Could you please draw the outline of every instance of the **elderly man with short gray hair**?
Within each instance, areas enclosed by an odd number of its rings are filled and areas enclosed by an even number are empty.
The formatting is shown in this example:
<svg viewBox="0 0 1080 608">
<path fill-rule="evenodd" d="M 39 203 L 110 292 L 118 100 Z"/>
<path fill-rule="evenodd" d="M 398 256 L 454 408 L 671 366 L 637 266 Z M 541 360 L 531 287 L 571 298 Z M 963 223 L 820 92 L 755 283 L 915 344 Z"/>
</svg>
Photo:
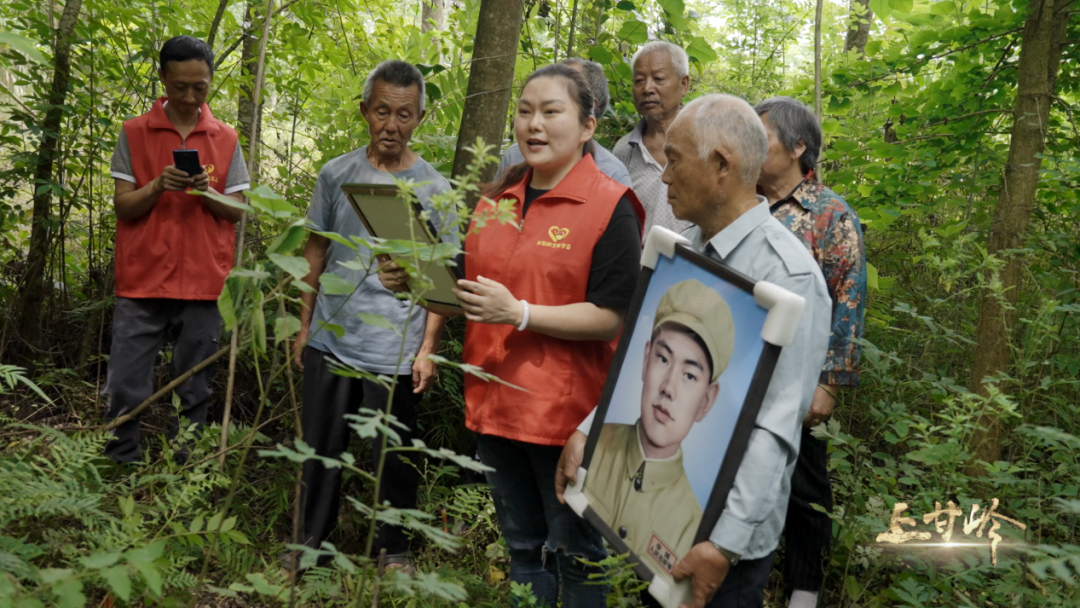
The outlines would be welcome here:
<svg viewBox="0 0 1080 608">
<path fill-rule="evenodd" d="M 841 390 L 858 385 L 861 348 L 857 341 L 863 336 L 865 303 L 867 295 L 865 249 L 858 215 L 844 199 L 818 181 L 815 171 L 823 138 L 819 122 L 808 106 L 790 97 L 774 97 L 758 104 L 755 109 L 769 137 L 769 152 L 758 180 L 759 191 L 767 198 L 773 215 L 802 241 L 818 262 L 830 291 L 833 305 L 829 350 L 810 411 L 804 420 L 799 458 L 792 477 L 792 489 L 785 526 L 785 551 L 782 563 L 785 587 L 791 594 L 789 608 L 814 608 L 823 582 L 832 536 L 832 496 L 828 466 L 827 443 L 811 435 L 810 428 L 829 419 Z M 817 511 L 813 505 L 821 505 L 827 512 Z"/>
<path fill-rule="evenodd" d="M 383 409 L 391 395 L 380 382 L 333 373 L 336 367 L 356 368 L 370 375 L 398 376 L 389 412 L 404 426 L 397 429 L 402 443 L 409 446 L 416 425 L 420 398 L 435 380 L 435 364 L 425 356 L 437 352 L 445 322 L 443 317 L 400 301 L 368 270 L 376 262 L 367 247 L 349 248 L 318 233 L 323 232 L 371 238 L 341 189 L 344 183 L 393 184 L 395 179 L 417 182 L 416 194 L 420 204 L 431 213 L 436 226 L 445 227 L 452 221 L 431 208 L 431 197 L 450 188 L 448 181 L 409 147 L 411 136 L 425 114 L 425 90 L 423 78 L 417 67 L 398 59 L 381 62 L 369 75 L 363 89 L 360 110 L 368 126 L 369 144 L 329 161 L 320 170 L 307 216 L 312 231 L 303 252 L 311 271 L 303 280 L 312 289 L 302 294 L 301 328 L 296 340 L 296 363 L 304 369 L 302 429 L 304 441 L 321 457 L 337 458 L 349 448 L 350 429 L 345 416 L 357 413 L 362 403 L 369 409 Z M 326 541 L 337 522 L 342 469 L 325 467 L 320 461 L 308 460 L 303 467 L 303 543 L 314 548 Z M 416 507 L 418 477 L 414 466 L 397 453 L 387 455 L 377 501 L 402 510 Z M 374 547 L 375 554 L 385 548 L 388 566 L 411 570 L 414 566 L 403 526 L 380 524 Z M 328 293 L 318 281 L 324 270 L 358 286 L 348 295 Z M 378 435 L 371 440 L 372 461 L 378 463 L 381 439 Z M 360 315 L 382 317 L 379 323 L 366 323 Z M 406 360 L 399 361 L 403 338 Z"/>
<path fill-rule="evenodd" d="M 636 51 L 631 60 L 633 79 L 633 101 L 641 118 L 633 130 L 618 141 L 613 150 L 614 155 L 625 164 L 633 182 L 632 187 L 646 211 L 645 235 L 656 224 L 679 232 L 690 225 L 676 218 L 667 204 L 667 189 L 661 179 L 666 161 L 664 146 L 667 129 L 678 114 L 689 85 L 689 58 L 681 47 L 665 41 L 653 41 L 644 45 Z"/>
<path fill-rule="evenodd" d="M 801 423 L 810 407 L 828 345 L 830 300 L 820 268 L 802 243 L 771 214 L 765 199 L 756 194 L 756 178 L 767 156 L 768 138 L 752 107 L 737 97 L 713 94 L 690 102 L 670 125 L 664 146 L 667 162 L 662 178 L 666 185 L 668 201 L 676 218 L 695 224 L 683 233 L 693 248 L 757 280 L 767 281 L 805 298 L 805 306 L 792 342 L 783 348 L 761 406 L 749 443 L 721 515 L 706 541 L 696 544 L 686 554 L 674 556 L 673 576 L 677 579 L 691 578 L 693 593 L 692 608 L 741 608 L 764 605 L 764 593 L 787 510 L 790 480 L 799 452 Z M 555 485 L 574 479 L 584 451 L 585 433 L 575 432 L 566 443 Z"/>
<path fill-rule="evenodd" d="M 610 95 L 608 89 L 608 82 L 602 67 L 598 63 L 577 57 L 571 57 L 560 62 L 579 71 L 585 76 L 594 97 L 594 105 L 593 114 L 598 122 L 603 118 L 609 106 Z M 627 187 L 632 187 L 631 178 L 623 162 L 594 140 L 592 143 L 594 160 L 601 172 Z M 513 142 L 503 154 L 498 174 L 512 166 L 524 162 L 524 158 L 517 143 Z"/>
<path fill-rule="evenodd" d="M 768 154 L 768 136 L 751 106 L 737 97 L 713 94 L 698 99 L 687 105 L 669 127 L 665 149 L 668 162 L 662 178 L 668 189 L 668 200 L 676 217 L 694 223 L 685 233 L 694 248 L 757 280 L 768 281 L 805 298 L 805 307 L 793 342 L 783 348 L 757 418 L 756 425 L 724 509 L 707 542 L 700 543 L 678 562 L 673 572 L 677 578 L 692 577 L 695 608 L 705 606 L 709 596 L 719 588 L 709 607 L 761 606 L 786 513 L 792 473 L 800 450 L 801 422 L 809 411 L 828 346 L 831 301 L 820 268 L 800 240 L 771 215 L 765 198 L 756 193 L 757 178 Z"/>
</svg>

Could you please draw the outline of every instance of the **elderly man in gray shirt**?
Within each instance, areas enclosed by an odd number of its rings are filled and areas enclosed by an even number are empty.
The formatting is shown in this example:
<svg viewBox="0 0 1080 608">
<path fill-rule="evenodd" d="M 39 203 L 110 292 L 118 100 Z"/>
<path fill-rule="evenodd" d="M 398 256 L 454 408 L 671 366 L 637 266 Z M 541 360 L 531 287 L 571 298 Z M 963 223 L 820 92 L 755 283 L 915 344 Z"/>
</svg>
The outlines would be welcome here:
<svg viewBox="0 0 1080 608">
<path fill-rule="evenodd" d="M 687 105 L 669 128 L 665 145 L 667 164 L 662 178 L 668 187 L 667 197 L 675 216 L 695 224 L 684 233 L 694 248 L 755 279 L 771 282 L 805 298 L 806 304 L 792 343 L 783 349 L 763 401 L 750 441 L 720 518 L 707 540 L 696 545 L 674 565 L 675 579 L 692 578 L 693 608 L 762 606 L 774 554 L 784 524 L 792 475 L 799 451 L 802 421 L 809 409 L 826 354 L 830 331 L 831 300 L 822 273 L 806 247 L 771 215 L 766 200 L 755 193 L 757 177 L 767 153 L 767 135 L 751 106 L 736 97 L 710 94 Z M 581 459 L 586 435 L 579 430 L 566 443 L 559 475 L 573 479 Z"/>
<path fill-rule="evenodd" d="M 561 63 L 580 71 L 589 83 L 595 100 L 593 114 L 599 122 L 606 113 L 610 99 L 607 80 L 602 67 L 598 63 L 580 58 L 573 57 L 563 60 Z M 632 187 L 631 178 L 624 163 L 611 152 L 593 141 L 594 161 L 602 172 L 626 187 Z M 503 155 L 498 172 L 500 174 L 509 167 L 524 162 L 524 158 L 516 142 L 509 146 Z"/>
<path fill-rule="evenodd" d="M 358 251 L 313 232 L 303 251 L 311 272 L 304 280 L 314 291 L 302 294 L 301 329 L 297 339 L 297 362 L 304 370 L 303 440 L 321 456 L 335 458 L 348 449 L 351 432 L 345 415 L 357 413 L 362 402 L 368 409 L 384 409 L 390 392 L 374 380 L 336 375 L 332 368 L 343 365 L 374 374 L 398 377 L 390 412 L 404 427 L 397 430 L 403 444 L 410 445 L 422 393 L 434 383 L 435 364 L 424 357 L 437 351 L 446 320 L 397 298 L 378 281 L 371 252 L 361 245 Z M 431 208 L 430 197 L 451 187 L 445 178 L 409 148 L 410 136 L 424 115 L 425 86 L 420 70 L 402 60 L 387 60 L 378 65 L 367 78 L 362 95 L 361 112 L 369 126 L 370 144 L 325 163 L 319 174 L 307 219 L 315 231 L 371 238 L 340 188 L 346 183 L 393 184 L 393 179 L 416 181 L 418 201 L 431 212 L 435 226 L 444 226 L 444 219 Z M 327 468 L 320 462 L 309 460 L 303 464 L 303 543 L 316 548 L 328 538 L 336 523 L 340 501 L 341 468 Z M 396 453 L 387 456 L 377 501 L 399 509 L 416 508 L 418 478 L 414 467 Z M 386 549 L 388 566 L 413 569 L 408 539 L 402 526 L 382 524 L 373 551 Z M 318 279 L 325 270 L 358 285 L 352 294 L 328 293 Z M 373 462 L 378 463 L 380 437 L 371 440 Z M 381 317 L 386 322 L 369 322 L 360 317 L 364 314 Z M 403 338 L 405 360 L 399 361 Z"/>
<path fill-rule="evenodd" d="M 653 41 L 642 46 L 636 51 L 631 60 L 633 79 L 633 101 L 641 119 L 633 129 L 616 143 L 612 153 L 625 164 L 633 182 L 632 187 L 646 211 L 645 235 L 655 224 L 679 232 L 688 227 L 690 223 L 677 219 L 667 201 L 667 188 L 661 179 L 666 162 L 664 147 L 666 132 L 679 112 L 689 84 L 689 58 L 681 47 L 666 41 Z"/>
</svg>

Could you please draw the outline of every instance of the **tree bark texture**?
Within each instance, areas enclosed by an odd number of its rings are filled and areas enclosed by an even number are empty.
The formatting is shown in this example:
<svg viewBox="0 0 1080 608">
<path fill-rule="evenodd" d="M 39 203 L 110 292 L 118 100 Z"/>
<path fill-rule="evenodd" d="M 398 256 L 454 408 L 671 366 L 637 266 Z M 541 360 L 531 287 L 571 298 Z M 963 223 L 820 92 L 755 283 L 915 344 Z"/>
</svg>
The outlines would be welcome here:
<svg viewBox="0 0 1080 608">
<path fill-rule="evenodd" d="M 45 293 L 44 281 L 46 264 L 49 254 L 52 190 L 40 188 L 52 184 L 54 176 L 54 166 L 59 153 L 63 116 L 62 106 L 65 102 L 69 86 L 71 49 L 73 35 L 81 8 L 82 0 L 67 0 L 60 20 L 54 47 L 54 73 L 46 111 L 42 125 L 42 134 L 37 153 L 33 185 L 34 191 L 31 235 L 25 273 L 20 290 L 19 334 L 29 347 L 36 347 L 40 340 L 40 322 Z"/>
<path fill-rule="evenodd" d="M 845 44 L 845 52 L 855 48 L 859 55 L 864 55 L 874 14 L 869 5 L 870 0 L 851 0 L 849 10 L 849 24 Z"/>
<path fill-rule="evenodd" d="M 425 33 L 432 30 L 444 30 L 446 25 L 445 0 L 422 0 L 422 15 L 421 32 Z"/>
<path fill-rule="evenodd" d="M 257 111 L 254 107 L 254 85 L 258 63 L 258 56 L 259 38 L 251 31 L 244 34 L 241 51 L 242 82 L 238 99 L 237 110 L 238 133 L 245 150 L 249 147 L 253 135 L 257 143 L 261 130 L 261 102 Z M 263 18 L 262 12 L 257 9 L 254 1 L 249 1 L 246 7 L 245 22 L 253 24 Z M 252 181 L 257 182 L 259 166 L 257 156 L 258 146 L 255 146 L 256 155 L 249 157 L 249 164 L 255 169 L 251 174 Z"/>
<path fill-rule="evenodd" d="M 1013 309 L 1018 300 L 1021 280 L 1021 259 L 1001 252 L 1022 247 L 1035 202 L 1051 102 L 1058 72 L 1068 19 L 1067 10 L 1074 0 L 1031 0 L 1022 36 L 1017 78 L 1017 91 L 1008 157 L 988 244 L 989 255 L 1004 255 L 1006 263 L 1000 274 L 1005 300 L 989 290 L 984 291 L 981 298 L 971 382 L 972 389 L 985 396 L 988 392 L 983 378 L 1007 371 L 1010 361 L 1009 335 L 1015 316 Z M 969 448 L 977 459 L 992 463 L 1001 459 L 1002 420 L 991 411 L 980 416 L 979 427 L 970 440 Z M 976 465 L 968 473 L 984 473 Z"/>
<path fill-rule="evenodd" d="M 823 113 L 822 106 L 822 60 L 821 37 L 823 6 L 823 0 L 816 0 L 814 35 L 814 110 L 819 122 L 821 121 Z"/>
<path fill-rule="evenodd" d="M 461 177 L 474 157 L 465 147 L 474 146 L 479 136 L 487 144 L 496 146 L 496 153 L 501 152 L 502 137 L 507 123 L 507 112 L 511 98 L 515 65 L 523 17 L 523 7 L 520 0 L 483 0 L 480 7 L 466 97 L 452 169 L 453 177 Z M 497 166 L 492 164 L 483 171 L 482 180 L 489 181 L 493 179 Z"/>
<path fill-rule="evenodd" d="M 229 3 L 229 0 L 220 0 L 219 4 L 209 29 L 206 42 L 213 50 L 213 47 L 217 32 L 219 28 L 222 17 Z"/>
<path fill-rule="evenodd" d="M 572 8 L 570 27 L 566 58 L 575 56 L 575 34 L 577 29 L 578 11 L 578 0 L 574 0 Z"/>
</svg>

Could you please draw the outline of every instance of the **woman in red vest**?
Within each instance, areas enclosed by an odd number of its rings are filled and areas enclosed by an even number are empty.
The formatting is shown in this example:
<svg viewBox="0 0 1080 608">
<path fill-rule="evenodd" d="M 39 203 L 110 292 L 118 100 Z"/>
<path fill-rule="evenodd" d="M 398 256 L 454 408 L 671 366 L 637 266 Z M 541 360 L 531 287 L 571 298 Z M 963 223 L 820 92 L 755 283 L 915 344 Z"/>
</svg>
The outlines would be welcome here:
<svg viewBox="0 0 1080 608">
<path fill-rule="evenodd" d="M 591 154 L 596 123 L 589 84 L 579 72 L 565 65 L 550 65 L 535 72 L 526 81 L 518 102 L 514 133 L 526 162 L 506 170 L 478 207 L 465 244 L 465 275 L 456 292 L 468 319 L 462 359 L 506 382 L 487 382 L 468 374 L 465 381 L 466 425 L 477 433 L 480 461 L 496 470 L 488 474 L 499 523 L 511 555 L 510 579 L 516 583 L 531 583 L 536 599 L 556 607 L 560 580 L 564 608 L 605 607 L 606 587 L 587 578 L 597 569 L 584 566 L 576 557 L 595 562 L 605 557 L 601 536 L 555 497 L 554 477 L 563 444 L 599 400 L 620 328 L 637 283 L 644 211 L 633 192 L 600 172 Z M 499 199 L 513 202 L 514 222 L 501 223 L 493 219 Z M 546 551 L 553 551 L 560 577 L 544 564 Z"/>
</svg>

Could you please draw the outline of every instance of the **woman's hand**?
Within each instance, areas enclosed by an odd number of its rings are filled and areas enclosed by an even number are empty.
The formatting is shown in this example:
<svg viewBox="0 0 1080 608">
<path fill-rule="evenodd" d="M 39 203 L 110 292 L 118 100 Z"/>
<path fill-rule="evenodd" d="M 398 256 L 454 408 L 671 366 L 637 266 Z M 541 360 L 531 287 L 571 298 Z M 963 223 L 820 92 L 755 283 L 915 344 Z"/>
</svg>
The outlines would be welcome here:
<svg viewBox="0 0 1080 608">
<path fill-rule="evenodd" d="M 519 327 L 524 314 L 524 308 L 521 302 L 514 298 L 513 294 L 502 284 L 478 275 L 478 281 L 458 280 L 456 289 L 452 290 L 465 311 L 466 319 L 470 321 L 493 324 L 507 324 Z"/>
</svg>

